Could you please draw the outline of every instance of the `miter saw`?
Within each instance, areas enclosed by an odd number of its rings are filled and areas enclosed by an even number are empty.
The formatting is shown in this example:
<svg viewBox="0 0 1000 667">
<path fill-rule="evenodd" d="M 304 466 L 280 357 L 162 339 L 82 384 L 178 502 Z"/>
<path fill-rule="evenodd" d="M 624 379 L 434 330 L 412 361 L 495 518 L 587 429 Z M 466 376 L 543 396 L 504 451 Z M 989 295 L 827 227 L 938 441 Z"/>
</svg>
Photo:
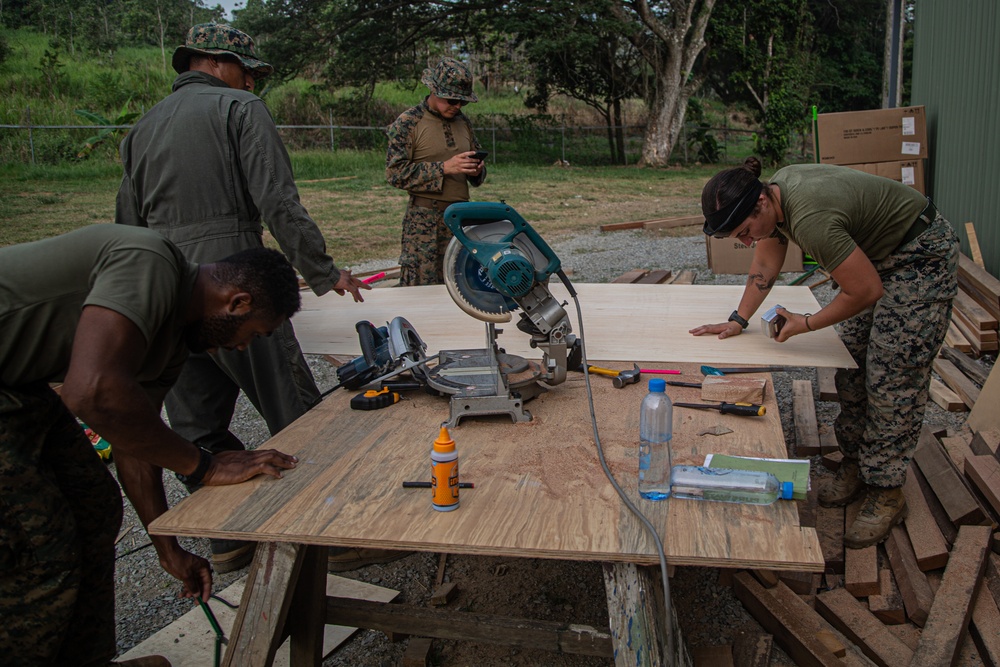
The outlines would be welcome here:
<svg viewBox="0 0 1000 667">
<path fill-rule="evenodd" d="M 522 405 L 546 390 L 539 382 L 553 387 L 565 381 L 567 369 L 580 366 L 581 341 L 574 335 L 566 311 L 548 290 L 548 280 L 554 274 L 558 275 L 572 295 L 574 290 L 562 270 L 559 259 L 528 223 L 510 206 L 504 203 L 463 202 L 450 205 L 444 212 L 445 225 L 455 234 L 444 256 L 444 280 L 449 293 L 460 308 L 475 318 L 486 323 L 486 345 L 484 349 L 444 350 L 438 353 L 436 366 L 426 368 L 422 380 L 433 389 L 451 396 L 451 425 L 457 425 L 461 418 L 476 415 L 509 414 L 515 422 L 530 421 L 531 415 Z M 542 351 L 541 363 L 507 353 L 497 345 L 498 324 L 510 321 L 518 307 L 521 311 L 516 327 L 531 337 L 530 346 Z"/>
</svg>

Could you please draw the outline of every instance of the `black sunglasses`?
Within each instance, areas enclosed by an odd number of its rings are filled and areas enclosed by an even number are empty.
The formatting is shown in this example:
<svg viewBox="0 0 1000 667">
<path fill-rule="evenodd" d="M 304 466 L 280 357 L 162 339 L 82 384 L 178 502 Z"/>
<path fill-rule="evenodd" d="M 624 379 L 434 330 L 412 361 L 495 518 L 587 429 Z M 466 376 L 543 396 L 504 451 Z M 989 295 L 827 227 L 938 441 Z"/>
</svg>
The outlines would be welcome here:
<svg viewBox="0 0 1000 667">
<path fill-rule="evenodd" d="M 449 99 L 443 99 L 448 105 L 453 106 L 463 107 L 469 103 L 465 100 Z"/>
</svg>

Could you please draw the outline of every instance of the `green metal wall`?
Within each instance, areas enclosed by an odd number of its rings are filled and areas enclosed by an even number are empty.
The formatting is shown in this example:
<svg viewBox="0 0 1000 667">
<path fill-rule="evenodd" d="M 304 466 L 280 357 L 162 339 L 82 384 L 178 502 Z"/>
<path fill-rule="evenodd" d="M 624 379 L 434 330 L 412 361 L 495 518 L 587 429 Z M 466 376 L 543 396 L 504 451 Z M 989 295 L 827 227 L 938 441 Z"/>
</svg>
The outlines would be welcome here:
<svg viewBox="0 0 1000 667">
<path fill-rule="evenodd" d="M 987 270 L 994 276 L 1000 275 L 1000 2 L 996 0 L 915 0 L 913 68 L 911 104 L 925 106 L 928 125 L 929 159 L 927 165 L 927 190 L 941 212 L 952 222 L 962 239 L 964 253 L 970 253 L 964 223 L 972 221 Z"/>
</svg>

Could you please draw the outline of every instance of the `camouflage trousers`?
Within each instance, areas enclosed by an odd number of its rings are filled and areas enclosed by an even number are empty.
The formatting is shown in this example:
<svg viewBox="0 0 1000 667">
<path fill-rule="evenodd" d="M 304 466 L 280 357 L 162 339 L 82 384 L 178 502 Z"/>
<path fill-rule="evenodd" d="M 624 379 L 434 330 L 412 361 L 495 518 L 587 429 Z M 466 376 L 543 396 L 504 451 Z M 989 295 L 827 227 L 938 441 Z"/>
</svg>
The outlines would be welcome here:
<svg viewBox="0 0 1000 667">
<path fill-rule="evenodd" d="M 444 224 L 443 208 L 439 210 L 414 205 L 410 203 L 404 216 L 402 226 L 400 266 L 401 270 L 399 286 L 435 285 L 443 283 L 443 262 L 446 249 L 454 234 Z"/>
<path fill-rule="evenodd" d="M 0 619 L 0 662 L 9 667 L 26 665 L 106 665 L 115 655 L 114 541 L 121 525 L 123 509 L 121 491 L 76 420 L 47 384 L 15 389 L 0 387 Z"/>
<path fill-rule="evenodd" d="M 844 456 L 858 460 L 861 477 L 870 485 L 887 488 L 902 487 L 922 426 L 932 363 L 944 339 L 949 324 L 953 300 L 957 293 L 958 239 L 947 220 L 938 214 L 933 223 L 917 238 L 898 248 L 890 256 L 874 264 L 883 282 L 884 295 L 875 305 L 838 325 L 840 336 L 857 364 L 858 369 L 838 370 L 836 384 L 841 402 L 841 411 L 835 423 L 835 433 Z"/>
</svg>

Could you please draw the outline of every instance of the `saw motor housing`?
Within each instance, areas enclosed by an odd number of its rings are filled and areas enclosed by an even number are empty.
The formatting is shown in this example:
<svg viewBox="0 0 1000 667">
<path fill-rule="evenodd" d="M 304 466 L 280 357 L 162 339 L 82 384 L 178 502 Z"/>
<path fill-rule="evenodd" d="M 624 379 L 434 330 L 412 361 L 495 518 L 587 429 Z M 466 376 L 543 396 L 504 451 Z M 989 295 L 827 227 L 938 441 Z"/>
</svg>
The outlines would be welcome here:
<svg viewBox="0 0 1000 667">
<path fill-rule="evenodd" d="M 445 223 L 454 235 L 445 255 L 444 266 L 446 287 L 458 306 L 473 317 L 487 323 L 487 351 L 447 351 L 457 357 L 473 357 L 468 353 L 485 352 L 496 379 L 490 399 L 482 398 L 483 407 L 465 406 L 466 414 L 490 414 L 508 411 L 516 421 L 528 421 L 531 415 L 520 408 L 521 399 L 527 400 L 541 392 L 530 387 L 536 380 L 552 386 L 565 382 L 567 368 L 579 362 L 569 359 L 579 355 L 580 341 L 573 335 L 568 315 L 563 307 L 548 289 L 548 281 L 553 274 L 562 274 L 559 258 L 530 225 L 510 206 L 502 202 L 461 202 L 449 206 L 444 213 Z M 530 345 L 542 351 L 542 362 L 531 382 L 520 384 L 513 392 L 501 367 L 509 368 L 510 356 L 497 346 L 495 324 L 509 322 L 518 308 L 522 311 L 516 328 L 531 336 Z M 483 394 L 484 386 L 472 390 L 438 388 L 454 395 L 452 422 L 457 423 L 454 400 Z M 488 402 L 506 399 L 516 408 L 491 409 Z"/>
</svg>

